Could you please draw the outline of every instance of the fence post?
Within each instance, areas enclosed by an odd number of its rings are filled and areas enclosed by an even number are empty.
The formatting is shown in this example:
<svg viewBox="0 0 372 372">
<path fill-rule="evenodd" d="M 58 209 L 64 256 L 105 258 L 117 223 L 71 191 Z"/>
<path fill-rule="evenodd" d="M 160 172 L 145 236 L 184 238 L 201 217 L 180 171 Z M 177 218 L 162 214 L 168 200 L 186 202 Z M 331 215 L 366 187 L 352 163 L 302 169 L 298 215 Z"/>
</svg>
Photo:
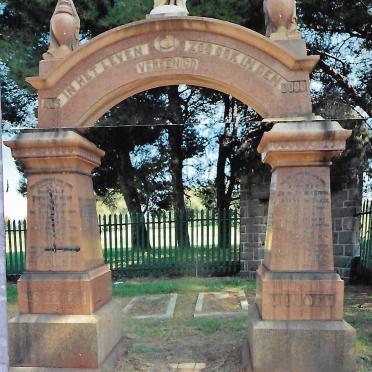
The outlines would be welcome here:
<svg viewBox="0 0 372 372">
<path fill-rule="evenodd" d="M 121 212 L 119 215 L 119 230 L 120 248 L 120 272 L 123 273 L 124 267 L 124 248 L 123 229 L 123 217 Z"/>
<path fill-rule="evenodd" d="M 372 269 L 371 265 L 372 239 L 372 200 L 368 200 L 370 201 L 367 201 L 366 206 L 367 207 L 365 213 L 366 213 L 367 229 L 365 237 L 364 235 L 365 242 L 365 246 L 366 250 L 365 255 L 365 267 L 368 268 Z"/>
<path fill-rule="evenodd" d="M 372 253 L 372 200 L 366 200 L 363 204 L 361 216 L 361 232 L 360 237 L 361 261 L 363 268 L 371 268 L 370 264 Z"/>
<path fill-rule="evenodd" d="M 237 268 L 237 261 L 238 257 L 237 252 L 237 242 L 238 224 L 238 216 L 237 211 L 235 208 L 234 217 L 234 240 L 233 245 L 234 243 L 234 268 L 233 266 L 234 273 L 236 272 Z"/>
</svg>

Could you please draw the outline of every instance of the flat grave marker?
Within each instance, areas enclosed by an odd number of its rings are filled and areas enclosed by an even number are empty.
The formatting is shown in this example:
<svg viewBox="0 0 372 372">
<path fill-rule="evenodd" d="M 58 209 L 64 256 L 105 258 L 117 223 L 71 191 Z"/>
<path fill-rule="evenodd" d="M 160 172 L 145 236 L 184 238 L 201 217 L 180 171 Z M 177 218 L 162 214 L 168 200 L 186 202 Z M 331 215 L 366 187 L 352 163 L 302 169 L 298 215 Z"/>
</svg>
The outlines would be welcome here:
<svg viewBox="0 0 372 372">
<path fill-rule="evenodd" d="M 165 295 L 155 295 L 135 297 L 123 308 L 123 313 L 131 315 L 131 319 L 142 320 L 169 320 L 173 319 L 174 314 L 177 300 L 177 294 Z M 155 309 L 159 309 L 163 309 L 163 312 L 157 313 L 150 313 Z"/>
<path fill-rule="evenodd" d="M 199 293 L 194 314 L 194 318 L 207 318 L 209 317 L 214 318 L 238 316 L 243 314 L 247 314 L 248 310 L 248 303 L 244 290 L 238 291 L 209 292 Z"/>
</svg>

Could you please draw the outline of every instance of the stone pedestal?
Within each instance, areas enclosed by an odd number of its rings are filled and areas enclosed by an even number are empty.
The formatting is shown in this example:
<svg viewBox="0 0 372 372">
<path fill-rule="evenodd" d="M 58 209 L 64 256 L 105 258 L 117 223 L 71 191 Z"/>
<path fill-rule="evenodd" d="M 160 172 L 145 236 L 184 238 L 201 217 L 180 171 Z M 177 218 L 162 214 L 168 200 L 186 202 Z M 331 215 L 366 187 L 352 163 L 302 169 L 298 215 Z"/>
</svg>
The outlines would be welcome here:
<svg viewBox="0 0 372 372">
<path fill-rule="evenodd" d="M 10 365 L 22 368 L 13 368 L 13 371 L 24 370 L 31 367 L 39 371 L 39 367 L 71 369 L 99 370 L 103 371 L 112 370 L 112 366 L 117 360 L 116 354 L 120 353 L 122 334 L 122 318 L 120 306 L 113 300 L 92 315 L 54 315 L 20 314 L 10 321 L 9 325 L 10 349 Z"/>
<path fill-rule="evenodd" d="M 343 321 L 344 283 L 334 271 L 332 233 L 330 180 L 329 173 L 330 159 L 342 151 L 351 132 L 342 129 L 338 122 L 316 121 L 313 122 L 289 122 L 276 124 L 271 132 L 265 134 L 259 148 L 265 163 L 269 163 L 273 169 L 265 249 L 264 263 L 257 272 L 257 304 L 250 307 L 250 319 L 248 339 L 252 368 L 254 372 L 294 372 L 355 371 L 355 364 L 353 348 L 355 343 L 355 331 Z"/>
<path fill-rule="evenodd" d="M 244 347 L 250 349 L 251 359 L 250 371 L 259 372 L 349 372 L 355 371 L 355 362 L 354 349 L 356 338 L 355 330 L 347 323 L 343 321 L 277 321 L 262 320 L 257 307 L 253 304 L 249 309 L 249 321 L 248 336 L 249 344 Z"/>
<path fill-rule="evenodd" d="M 15 139 L 6 143 L 12 150 L 12 155 L 23 164 L 26 170 L 28 183 L 28 222 L 26 271 L 18 282 L 18 301 L 20 314 L 10 322 L 10 356 L 13 367 L 57 368 L 56 362 L 60 368 L 99 368 L 114 346 L 120 342 L 121 334 L 115 328 L 120 328 L 120 320 L 114 322 L 115 326 L 109 326 L 109 317 L 120 313 L 120 308 L 112 302 L 111 273 L 103 261 L 97 219 L 96 204 L 91 177 L 91 171 L 100 164 L 100 159 L 105 153 L 75 132 L 58 130 L 29 132 L 18 135 Z M 54 337 L 59 339 L 59 348 L 53 346 L 49 341 Z M 73 345 L 76 350 L 67 354 L 62 350 L 70 350 Z M 110 341 L 103 346 L 99 346 L 104 340 Z M 74 354 L 83 356 L 78 358 Z"/>
</svg>

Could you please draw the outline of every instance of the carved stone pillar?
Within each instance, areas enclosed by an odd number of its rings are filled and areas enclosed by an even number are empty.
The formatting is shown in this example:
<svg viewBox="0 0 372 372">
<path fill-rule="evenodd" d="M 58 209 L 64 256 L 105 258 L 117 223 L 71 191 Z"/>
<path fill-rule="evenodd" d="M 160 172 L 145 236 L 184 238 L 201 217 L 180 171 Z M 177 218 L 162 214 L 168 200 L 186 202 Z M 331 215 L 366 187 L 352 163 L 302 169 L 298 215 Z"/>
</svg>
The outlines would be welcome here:
<svg viewBox="0 0 372 372">
<path fill-rule="evenodd" d="M 104 152 L 75 132 L 58 130 L 29 132 L 18 135 L 15 139 L 6 143 L 12 150 L 13 156 L 23 164 L 27 173 L 28 189 L 28 222 L 26 271 L 18 282 L 18 293 L 19 315 L 10 322 L 10 351 L 11 365 L 19 367 L 76 368 L 100 368 L 108 355 L 121 339 L 119 310 L 112 300 L 111 273 L 103 261 L 97 222 L 96 204 L 90 172 L 99 165 Z M 111 319 L 111 326 L 107 326 L 108 319 L 112 316 L 117 319 Z M 103 344 L 101 339 L 106 339 L 107 343 Z M 60 352 L 66 348 L 67 352 Z"/>
<path fill-rule="evenodd" d="M 337 122 L 323 121 L 312 122 L 289 122 L 276 124 L 271 132 L 265 134 L 258 149 L 263 155 L 263 161 L 271 165 L 273 169 L 264 262 L 257 272 L 257 303 L 249 308 L 250 317 L 248 337 L 253 372 L 281 371 L 292 372 L 315 372 L 330 371 L 349 372 L 355 370 L 354 352 L 355 332 L 352 327 L 343 321 L 344 283 L 334 271 L 332 233 L 330 178 L 330 160 L 344 149 L 346 140 L 350 135 L 350 131 L 343 130 Z"/>
</svg>

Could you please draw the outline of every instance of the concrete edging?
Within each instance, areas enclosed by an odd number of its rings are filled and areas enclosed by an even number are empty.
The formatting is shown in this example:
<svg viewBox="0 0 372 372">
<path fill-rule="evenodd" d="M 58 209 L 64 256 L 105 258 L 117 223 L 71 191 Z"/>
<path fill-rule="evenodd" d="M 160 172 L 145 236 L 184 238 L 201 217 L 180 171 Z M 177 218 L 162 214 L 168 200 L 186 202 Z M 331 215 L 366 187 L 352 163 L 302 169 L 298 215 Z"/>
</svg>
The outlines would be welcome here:
<svg viewBox="0 0 372 372">
<path fill-rule="evenodd" d="M 178 295 L 173 293 L 174 294 L 170 294 L 170 298 L 169 303 L 168 303 L 166 312 L 163 314 L 155 314 L 139 316 L 134 316 L 130 317 L 133 319 L 140 320 L 169 320 L 173 319 L 174 314 Z M 135 304 L 137 300 L 142 297 L 135 297 L 124 307 L 123 312 L 123 313 L 128 314 L 131 309 Z M 143 297 L 150 298 L 155 296 L 145 296 Z M 157 298 L 160 295 L 156 295 Z"/>
<path fill-rule="evenodd" d="M 226 291 L 222 292 L 210 292 L 206 293 L 206 292 L 199 293 L 193 316 L 195 318 L 215 318 L 228 317 L 239 316 L 243 314 L 247 314 L 248 310 L 248 303 L 244 290 L 238 291 L 233 291 L 239 295 L 240 301 L 241 310 L 233 312 L 203 312 L 204 298 L 206 294 L 210 294 L 214 295 L 222 293 L 227 293 Z"/>
</svg>

